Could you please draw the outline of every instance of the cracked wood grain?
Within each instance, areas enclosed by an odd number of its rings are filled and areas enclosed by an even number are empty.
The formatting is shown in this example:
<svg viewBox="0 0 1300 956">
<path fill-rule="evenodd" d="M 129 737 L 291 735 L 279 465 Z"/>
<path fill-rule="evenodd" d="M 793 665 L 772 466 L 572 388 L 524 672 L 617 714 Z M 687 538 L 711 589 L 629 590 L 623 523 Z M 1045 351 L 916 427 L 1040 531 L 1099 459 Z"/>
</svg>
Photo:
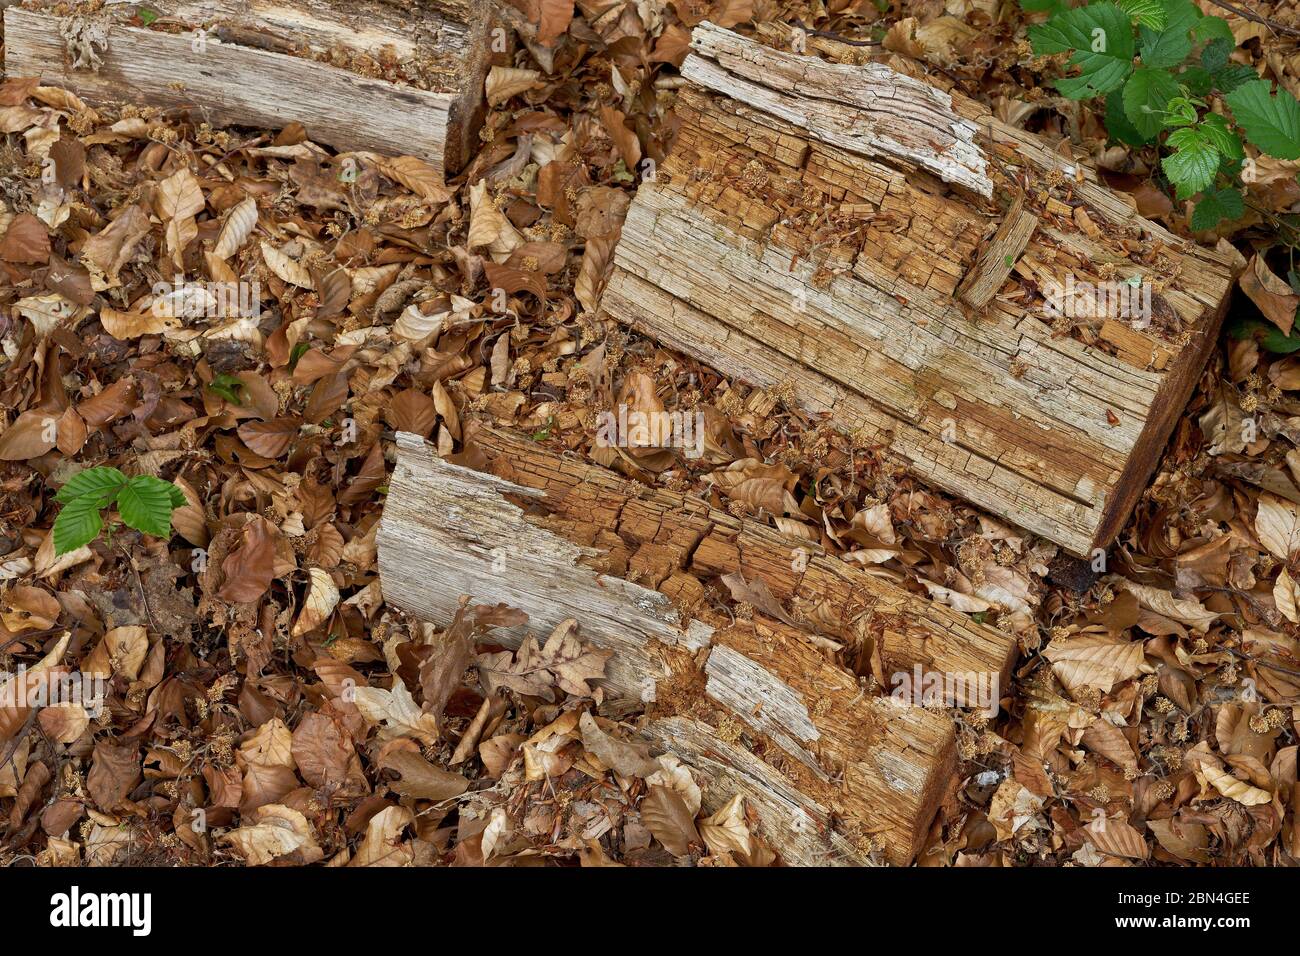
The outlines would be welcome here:
<svg viewBox="0 0 1300 956">
<path fill-rule="evenodd" d="M 136 7 L 110 7 L 94 18 L 108 33 L 98 68 L 74 67 L 53 4 L 49 10 L 5 9 L 5 69 L 9 76 L 41 76 L 44 82 L 63 86 L 93 104 L 129 102 L 169 109 L 187 109 L 209 123 L 277 127 L 300 121 L 311 138 L 343 150 L 369 150 L 389 155 L 414 154 L 446 174 L 467 163 L 482 115 L 482 88 L 487 66 L 487 14 L 436 0 L 400 10 L 377 0 L 326 3 L 319 0 L 179 0 L 153 5 L 160 16 L 156 29 L 127 24 Z M 435 74 L 431 89 L 362 75 L 322 61 L 340 54 L 417 61 Z M 204 40 L 196 51 L 195 36 L 204 29 Z"/>
<path fill-rule="evenodd" d="M 693 499 L 639 487 L 597 467 L 537 447 L 506 433 L 479 428 L 470 441 L 485 471 L 444 463 L 422 439 L 402 433 L 377 541 L 384 600 L 436 624 L 447 624 L 465 594 L 482 603 L 504 602 L 529 614 L 529 624 L 492 637 L 516 645 L 528 629 L 545 631 L 569 616 L 579 620 L 584 640 L 613 651 L 602 686 L 610 693 L 649 702 L 645 732 L 657 745 L 680 755 L 705 776 L 713 809 L 740 791 L 752 800 L 766 835 L 787 863 L 862 863 L 874 844 L 892 864 L 909 864 L 922 847 L 931 820 L 952 781 L 956 763 L 955 730 L 948 717 L 867 693 L 857 674 L 829 657 L 826 645 L 812 639 L 816 629 L 878 640 L 897 665 L 980 659 L 1009 667 L 1011 650 L 991 629 L 957 621 L 950 609 L 933 609 L 930 620 L 893 611 L 930 603 L 847 567 L 842 582 L 834 558 L 813 554 L 802 576 L 789 571 L 790 538 L 750 527 Z M 734 621 L 701 601 L 704 579 L 734 564 L 769 583 L 775 595 L 818 594 L 823 623 L 797 627 L 762 617 Z M 853 585 L 869 588 L 890 608 L 863 607 Z M 968 633 L 985 639 L 985 648 L 959 648 Z M 949 635 L 933 616 L 953 619 L 955 633 Z M 884 632 L 912 631 L 916 639 L 884 638 Z"/>
<path fill-rule="evenodd" d="M 500 429 L 477 426 L 467 430 L 468 445 L 485 460 L 482 467 L 494 475 L 545 494 L 548 527 L 572 541 L 604 549 L 603 568 L 674 596 L 676 603 L 690 611 L 704 600 L 702 582 L 738 572 L 748 581 L 761 580 L 800 629 L 846 644 L 865 663 L 858 672 L 873 674 L 883 687 L 893 687 L 895 675 L 914 669 L 943 673 L 979 673 L 996 677 L 1006 687 L 1018 650 L 1014 637 L 892 583 L 855 564 L 827 554 L 817 544 L 710 506 L 692 495 L 633 483 L 610 471 L 550 451 L 528 439 Z M 962 705 L 979 706 L 979 701 L 962 701 Z"/>
<path fill-rule="evenodd" d="M 1110 543 L 1132 509 L 1215 340 L 1234 275 L 1231 257 L 1169 234 L 1035 135 L 1007 127 L 970 99 L 939 91 L 878 64 L 857 68 L 784 53 L 708 24 L 697 27 L 684 71 L 694 82 L 678 96 L 679 135 L 655 181 L 642 184 L 626 218 L 601 310 L 728 374 L 765 388 L 789 383 L 798 404 L 883 447 L 919 477 L 1083 556 Z M 1150 329 L 1123 317 L 1058 329 L 1044 306 L 1043 289 L 1071 275 L 1079 283 L 1150 282 L 1158 321 Z"/>
</svg>

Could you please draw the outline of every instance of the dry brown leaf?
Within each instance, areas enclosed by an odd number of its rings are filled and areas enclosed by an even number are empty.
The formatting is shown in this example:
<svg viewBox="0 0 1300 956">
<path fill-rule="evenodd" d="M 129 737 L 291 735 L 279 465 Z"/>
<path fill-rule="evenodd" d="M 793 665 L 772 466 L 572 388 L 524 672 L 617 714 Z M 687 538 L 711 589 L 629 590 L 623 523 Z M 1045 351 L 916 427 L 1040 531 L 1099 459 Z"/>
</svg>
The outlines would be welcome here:
<svg viewBox="0 0 1300 956">
<path fill-rule="evenodd" d="M 1260 541 L 1273 556 L 1284 561 L 1300 546 L 1300 508 L 1295 504 L 1270 494 L 1264 494 L 1260 496 L 1255 523 L 1255 531 Z"/>
<path fill-rule="evenodd" d="M 497 66 L 493 66 L 489 72 L 485 82 L 486 97 L 490 106 L 498 106 L 517 94 L 533 89 L 541 78 L 542 74 L 536 70 Z"/>
<path fill-rule="evenodd" d="M 412 744 L 408 747 L 397 745 L 386 748 L 379 764 L 384 768 L 395 771 L 401 776 L 389 784 L 392 789 L 403 796 L 424 800 L 445 801 L 463 794 L 469 788 L 469 781 L 463 776 L 438 768 L 427 761 Z"/>
<path fill-rule="evenodd" d="M 225 260 L 239 251 L 257 224 L 258 214 L 256 200 L 251 196 L 243 200 L 230 210 L 211 254 L 219 260 Z"/>
<path fill-rule="evenodd" d="M 404 186 L 422 199 L 435 204 L 442 204 L 449 201 L 453 193 L 443 182 L 443 178 L 434 167 L 414 156 L 401 156 L 383 161 L 379 164 L 380 172 Z"/>
<path fill-rule="evenodd" d="M 640 746 L 617 739 L 603 731 L 592 716 L 584 710 L 579 722 L 584 747 L 604 765 L 613 769 L 623 777 L 645 777 L 659 770 L 659 764 L 648 756 L 648 746 Z"/>
<path fill-rule="evenodd" d="M 1261 256 L 1256 254 L 1251 259 L 1248 265 L 1239 278 L 1241 288 L 1269 321 L 1278 327 L 1284 335 L 1289 335 L 1294 322 L 1297 309 L 1300 305 L 1300 296 L 1293 293 L 1289 285 L 1272 272 Z"/>
<path fill-rule="evenodd" d="M 667 850 L 675 856 L 684 857 L 690 855 L 690 846 L 701 846 L 703 841 L 695 825 L 694 818 L 683 797 L 674 790 L 661 786 L 651 786 L 640 805 L 641 822 Z"/>
<path fill-rule="evenodd" d="M 306 864 L 320 860 L 325 855 L 316 841 L 314 832 L 306 817 L 300 811 L 278 804 L 260 806 L 252 815 L 253 823 L 224 834 L 221 838 L 231 844 L 244 858 L 249 865 L 260 866 L 295 854 L 299 862 Z"/>
<path fill-rule="evenodd" d="M 238 429 L 239 438 L 253 451 L 266 458 L 277 459 L 286 453 L 293 441 L 298 435 L 300 427 L 296 419 L 278 418 L 265 421 L 254 421 L 241 424 Z"/>
<path fill-rule="evenodd" d="M 309 569 L 310 582 L 302 609 L 293 627 L 292 635 L 296 637 L 312 632 L 324 624 L 339 603 L 340 593 L 329 573 L 319 568 L 314 567 Z"/>
<path fill-rule="evenodd" d="M 380 866 L 385 867 L 411 866 L 413 860 L 413 849 L 409 842 L 400 842 L 400 833 L 415 820 L 413 812 L 405 807 L 391 805 L 373 816 L 367 824 L 365 836 L 349 866 L 362 867 Z"/>
<path fill-rule="evenodd" d="M 1255 806 L 1272 802 L 1272 795 L 1268 792 L 1238 779 L 1210 762 L 1202 762 L 1198 769 L 1198 773 L 1204 776 L 1207 782 L 1223 795 L 1246 806 Z"/>
<path fill-rule="evenodd" d="M 21 413 L 0 435 L 0 461 L 24 461 L 44 455 L 55 447 L 57 440 L 57 423 L 60 416 L 45 410 L 35 409 Z"/>
<path fill-rule="evenodd" d="M 1135 677 L 1140 673 L 1144 658 L 1142 642 L 1112 638 L 1108 636 L 1087 634 L 1063 640 L 1054 640 L 1042 653 L 1052 664 L 1053 672 L 1066 688 L 1073 693 L 1091 687 L 1108 694 L 1116 683 Z"/>
<path fill-rule="evenodd" d="M 422 712 L 401 680 L 395 678 L 392 691 L 374 687 L 360 687 L 355 689 L 354 694 L 356 707 L 368 721 L 381 724 L 380 738 L 384 740 L 401 737 L 412 737 L 431 745 L 437 742 L 439 735 L 437 719 L 431 714 Z"/>
<path fill-rule="evenodd" d="M 1196 598 L 1178 599 L 1168 592 L 1157 588 L 1139 584 L 1122 578 L 1111 578 L 1111 582 L 1115 587 L 1133 594 L 1138 600 L 1140 605 L 1156 613 L 1180 622 L 1201 633 L 1205 633 L 1211 624 L 1219 618 L 1218 614 L 1207 610 Z"/>
<path fill-rule="evenodd" d="M 264 260 L 268 268 L 277 276 L 285 282 L 306 289 L 314 289 L 314 283 L 307 269 L 299 262 L 267 242 L 263 241 L 260 245 Z"/>
<path fill-rule="evenodd" d="M 1099 850 L 1110 855 L 1133 859 L 1146 859 L 1149 854 L 1149 849 L 1140 832 L 1121 817 L 1111 818 L 1100 815 L 1083 828 L 1086 835 Z"/>
<path fill-rule="evenodd" d="M 184 322 L 180 316 L 171 314 L 166 310 L 149 309 L 144 312 L 123 312 L 106 306 L 100 309 L 99 318 L 105 330 L 116 339 L 123 341 L 134 340 L 143 335 L 157 335 L 182 326 Z"/>
</svg>

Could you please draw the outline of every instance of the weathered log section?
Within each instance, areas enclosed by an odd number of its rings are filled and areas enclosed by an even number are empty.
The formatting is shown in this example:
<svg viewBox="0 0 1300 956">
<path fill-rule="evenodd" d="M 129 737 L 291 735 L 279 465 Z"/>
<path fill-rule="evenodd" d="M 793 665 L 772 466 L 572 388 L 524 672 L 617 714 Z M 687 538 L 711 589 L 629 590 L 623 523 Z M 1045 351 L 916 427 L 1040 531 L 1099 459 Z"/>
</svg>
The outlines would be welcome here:
<svg viewBox="0 0 1300 956">
<path fill-rule="evenodd" d="M 5 10 L 5 68 L 8 76 L 41 76 L 46 83 L 61 85 L 92 103 L 128 103 L 189 111 L 210 123 L 278 127 L 300 121 L 312 138 L 340 149 L 417 155 L 441 171 L 452 172 L 468 162 L 482 116 L 482 95 L 490 48 L 488 5 L 471 0 L 418 0 L 404 5 L 378 0 L 162 0 L 147 5 L 152 14 L 146 26 L 135 4 L 110 6 L 95 14 L 68 16 L 57 0 L 32 0 Z"/>
<path fill-rule="evenodd" d="M 607 692 L 648 702 L 650 717 L 643 732 L 708 776 L 714 806 L 741 791 L 752 801 L 774 845 L 789 863 L 861 863 L 870 838 L 894 864 L 913 859 L 956 768 L 955 739 L 951 723 L 941 715 L 869 694 L 852 670 L 831 659 L 830 644 L 812 631 L 879 644 L 893 667 L 984 669 L 1004 676 L 1015 649 L 1009 638 L 814 551 L 816 547 L 709 508 L 699 500 L 640 485 L 502 433 L 482 428 L 469 442 L 489 474 L 445 463 L 421 440 L 402 433 L 378 539 L 380 570 L 386 601 L 436 623 L 448 622 L 463 595 L 517 607 L 530 615 L 529 627 L 542 632 L 570 616 L 581 622 L 585 639 L 616 652 L 607 665 Z M 736 570 L 780 598 L 794 597 L 783 622 L 761 615 L 734 621 L 703 601 L 703 578 Z M 795 573 L 791 556 L 803 548 L 807 568 Z M 522 627 L 505 639 L 523 640 Z"/>
<path fill-rule="evenodd" d="M 876 64 L 851 67 L 773 50 L 707 23 L 696 29 L 683 73 L 692 83 L 678 98 L 681 134 L 654 181 L 642 185 L 630 210 L 601 305 L 606 312 L 723 371 L 764 387 L 790 382 L 797 402 L 899 455 L 918 476 L 1083 555 L 1110 542 L 1130 513 L 1215 340 L 1233 275 L 1230 257 L 1171 235 L 1037 136 L 1003 125 L 978 104 Z M 1149 310 L 1131 308 L 1149 291 Z"/>
<path fill-rule="evenodd" d="M 879 578 L 859 566 L 828 555 L 811 542 L 708 506 L 701 498 L 631 482 L 610 471 L 544 449 L 537 443 L 507 431 L 482 427 L 470 433 L 470 446 L 485 457 L 485 468 L 498 477 L 545 493 L 549 516 L 545 526 L 580 544 L 597 547 L 605 554 L 601 570 L 667 594 L 689 616 L 704 602 L 701 582 L 739 572 L 746 581 L 764 584 L 788 619 L 803 630 L 843 643 L 863 674 L 872 673 L 885 688 L 895 686 L 895 676 L 919 665 L 925 672 L 994 675 L 1005 688 L 1018 648 L 1012 636 Z M 979 706 L 982 702 L 961 700 L 964 705 Z"/>
</svg>

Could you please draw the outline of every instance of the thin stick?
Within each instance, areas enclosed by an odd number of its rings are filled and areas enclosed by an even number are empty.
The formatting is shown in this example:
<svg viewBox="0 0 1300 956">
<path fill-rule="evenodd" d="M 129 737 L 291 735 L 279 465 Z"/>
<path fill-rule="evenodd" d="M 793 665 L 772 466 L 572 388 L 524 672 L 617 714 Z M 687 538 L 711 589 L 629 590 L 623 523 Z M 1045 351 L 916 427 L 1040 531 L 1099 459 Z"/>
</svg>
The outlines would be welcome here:
<svg viewBox="0 0 1300 956">
<path fill-rule="evenodd" d="M 1272 30 L 1286 35 L 1300 37 L 1300 29 L 1287 26 L 1276 21 L 1235 5 L 1224 0 L 1210 0 L 1214 5 L 1231 12 L 1249 21 L 1268 26 Z"/>
</svg>

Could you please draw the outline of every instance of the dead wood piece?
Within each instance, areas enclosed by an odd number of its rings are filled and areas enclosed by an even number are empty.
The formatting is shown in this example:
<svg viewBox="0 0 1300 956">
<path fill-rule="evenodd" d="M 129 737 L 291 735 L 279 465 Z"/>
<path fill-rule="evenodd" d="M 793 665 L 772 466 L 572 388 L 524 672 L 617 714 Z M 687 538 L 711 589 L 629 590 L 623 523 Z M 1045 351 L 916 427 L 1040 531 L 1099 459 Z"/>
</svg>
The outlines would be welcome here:
<svg viewBox="0 0 1300 956">
<path fill-rule="evenodd" d="M 606 313 L 719 370 L 762 387 L 791 386 L 796 403 L 887 449 L 921 478 L 1084 556 L 1109 544 L 1131 511 L 1214 343 L 1233 279 L 1232 257 L 1178 237 L 1137 215 L 1130 204 L 1041 138 L 1001 123 L 979 104 L 876 64 L 853 66 L 782 52 L 706 23 L 696 28 L 682 74 L 693 82 L 678 95 L 679 135 L 653 182 L 642 183 L 628 214 L 601 306 Z"/>
<path fill-rule="evenodd" d="M 421 439 L 402 433 L 378 539 L 379 563 L 385 601 L 435 623 L 448 623 L 465 594 L 482 603 L 504 602 L 529 614 L 529 623 L 497 639 L 518 643 L 528 629 L 545 632 L 567 618 L 579 620 L 585 640 L 613 651 L 603 685 L 610 694 L 640 698 L 649 705 L 648 738 L 693 764 L 710 782 L 709 806 L 716 807 L 738 791 L 750 798 L 768 838 L 790 864 L 861 863 L 873 845 L 892 863 L 906 864 L 919 852 L 934 813 L 951 783 L 956 764 L 955 731 L 946 716 L 869 693 L 864 679 L 830 658 L 829 643 L 793 617 L 798 627 L 757 614 L 748 620 L 732 620 L 702 601 L 704 581 L 728 567 L 762 579 L 776 595 L 804 593 L 788 569 L 792 540 L 708 508 L 702 501 L 636 485 L 610 473 L 487 428 L 471 437 L 473 450 L 489 459 L 490 474 L 446 463 Z M 844 637 L 855 634 L 898 666 L 987 666 L 1004 675 L 1015 649 L 1005 637 L 816 552 L 807 556 L 808 591 L 826 611 L 821 630 Z M 692 558 L 710 542 L 708 559 L 698 566 Z"/>
<path fill-rule="evenodd" d="M 379 0 L 164 0 L 149 6 L 156 15 L 145 26 L 134 5 L 111 6 L 95 14 L 66 17 L 56 0 L 40 0 L 41 9 L 12 6 L 5 10 L 5 69 L 9 76 L 40 76 L 45 83 L 61 85 L 93 104 L 129 103 L 169 109 L 185 109 L 209 123 L 278 127 L 299 121 L 312 138 L 340 149 L 416 155 L 444 173 L 455 172 L 469 160 L 482 116 L 482 89 L 488 66 L 488 10 L 452 0 L 424 0 L 403 11 Z"/>
</svg>

